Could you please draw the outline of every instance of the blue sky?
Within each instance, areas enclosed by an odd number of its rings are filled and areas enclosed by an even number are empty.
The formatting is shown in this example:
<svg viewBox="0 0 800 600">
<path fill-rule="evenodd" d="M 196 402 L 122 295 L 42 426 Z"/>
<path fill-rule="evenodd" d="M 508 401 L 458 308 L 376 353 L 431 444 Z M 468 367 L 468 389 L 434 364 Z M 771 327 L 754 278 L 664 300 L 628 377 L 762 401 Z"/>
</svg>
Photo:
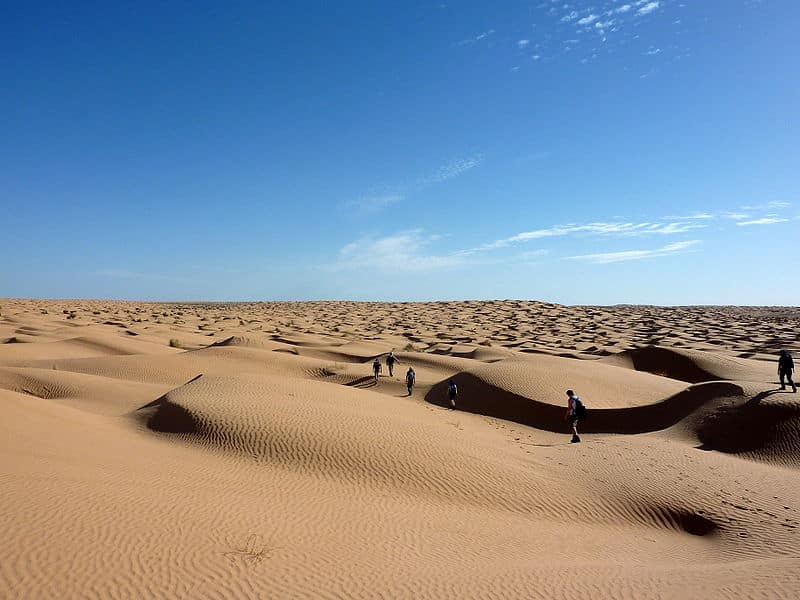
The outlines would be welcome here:
<svg viewBox="0 0 800 600">
<path fill-rule="evenodd" d="M 798 30 L 800 4 L 790 0 L 541 0 L 508 2 L 105 3 L 24 3 L 6 7 L 0 29 L 0 183 L 5 254 L 0 265 L 0 296 L 121 298 L 166 300 L 321 299 L 415 300 L 521 298 L 571 303 L 744 304 L 800 304 L 797 229 L 800 224 Z"/>
</svg>

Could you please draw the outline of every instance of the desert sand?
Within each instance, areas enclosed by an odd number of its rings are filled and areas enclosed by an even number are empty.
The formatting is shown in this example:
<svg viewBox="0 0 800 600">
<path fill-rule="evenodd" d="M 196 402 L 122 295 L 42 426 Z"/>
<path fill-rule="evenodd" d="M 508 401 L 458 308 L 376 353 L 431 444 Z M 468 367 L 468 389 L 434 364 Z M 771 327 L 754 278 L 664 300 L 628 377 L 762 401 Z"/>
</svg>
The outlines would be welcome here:
<svg viewBox="0 0 800 600">
<path fill-rule="evenodd" d="M 800 348 L 800 309 L 713 307 L 568 307 L 537 302 L 156 304 L 135 302 L 0 300 L 0 462 L 0 598 L 572 598 L 800 598 L 800 395 L 777 391 L 776 354 L 781 347 Z M 590 408 L 580 444 L 571 444 L 563 418 L 566 388 L 574 388 Z M 371 381 L 371 361 L 394 348 L 400 362 L 393 376 Z M 452 376 L 460 386 L 459 411 L 445 409 L 445 383 Z M 408 398 L 402 376 L 410 365 L 417 371 L 417 390 Z"/>
</svg>

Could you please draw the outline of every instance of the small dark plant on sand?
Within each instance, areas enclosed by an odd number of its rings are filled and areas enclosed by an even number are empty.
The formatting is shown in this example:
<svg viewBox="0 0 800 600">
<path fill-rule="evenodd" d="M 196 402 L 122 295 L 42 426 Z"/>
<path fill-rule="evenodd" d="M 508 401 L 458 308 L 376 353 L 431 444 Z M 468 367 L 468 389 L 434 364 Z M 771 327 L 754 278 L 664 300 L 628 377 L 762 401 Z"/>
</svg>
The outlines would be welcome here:
<svg viewBox="0 0 800 600">
<path fill-rule="evenodd" d="M 264 541 L 262 535 L 251 533 L 248 537 L 243 546 L 234 548 L 233 550 L 223 553 L 226 558 L 233 563 L 238 562 L 244 562 L 245 564 L 256 565 L 260 564 L 264 559 L 270 556 L 278 548 L 270 548 Z"/>
</svg>

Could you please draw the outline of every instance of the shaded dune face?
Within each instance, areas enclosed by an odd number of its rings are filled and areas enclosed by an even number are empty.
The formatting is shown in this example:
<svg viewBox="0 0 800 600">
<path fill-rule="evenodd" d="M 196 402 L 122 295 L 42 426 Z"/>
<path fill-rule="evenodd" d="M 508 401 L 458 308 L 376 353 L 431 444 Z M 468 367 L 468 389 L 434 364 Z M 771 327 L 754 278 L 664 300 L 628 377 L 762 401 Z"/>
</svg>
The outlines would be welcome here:
<svg viewBox="0 0 800 600">
<path fill-rule="evenodd" d="M 589 415 L 579 428 L 586 433 L 609 433 L 630 434 L 652 432 L 674 426 L 698 409 L 727 397 L 742 395 L 743 391 L 739 385 L 723 382 L 712 382 L 694 386 L 649 405 L 624 408 L 590 408 Z M 465 373 L 454 376 L 462 396 L 458 403 L 458 409 L 516 422 L 547 431 L 557 432 L 564 431 L 565 407 L 520 395 L 491 385 L 471 374 Z M 447 382 L 442 382 L 432 387 L 425 399 L 444 407 L 447 403 Z"/>
<path fill-rule="evenodd" d="M 344 303 L 158 304 L 93 301 L 7 300 L 0 315 L 0 479 L 0 598 L 442 598 L 681 598 L 800 597 L 800 413 L 798 395 L 777 391 L 773 350 L 794 343 L 786 323 L 800 325 L 800 312 L 787 309 L 608 307 L 569 307 L 533 302 L 483 302 L 412 304 Z M 574 445 L 564 418 L 567 388 L 575 389 L 590 410 Z M 447 410 L 448 380 L 459 384 L 458 411 Z M 416 371 L 416 387 L 410 396 L 403 377 L 410 366 Z M 390 378 L 384 358 L 391 349 L 399 360 Z M 370 368 L 375 357 L 385 365 L 377 382 Z"/>
<path fill-rule="evenodd" d="M 743 402 L 723 404 L 704 416 L 696 426 L 697 436 L 704 449 L 742 455 L 800 468 L 800 406 L 798 402 L 771 399 L 775 395 L 763 392 Z"/>
<path fill-rule="evenodd" d="M 603 362 L 678 380 L 691 383 L 696 383 L 720 380 L 759 380 L 770 375 L 771 369 L 765 364 L 733 357 L 721 356 L 706 352 L 650 346 L 623 352 L 602 360 Z"/>
</svg>

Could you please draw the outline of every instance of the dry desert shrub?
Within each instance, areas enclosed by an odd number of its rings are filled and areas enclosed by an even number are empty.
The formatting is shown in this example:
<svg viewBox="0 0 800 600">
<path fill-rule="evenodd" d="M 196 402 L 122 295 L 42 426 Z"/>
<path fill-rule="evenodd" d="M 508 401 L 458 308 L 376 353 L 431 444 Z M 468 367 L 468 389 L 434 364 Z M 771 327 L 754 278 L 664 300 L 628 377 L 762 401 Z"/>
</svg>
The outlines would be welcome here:
<svg viewBox="0 0 800 600">
<path fill-rule="evenodd" d="M 266 558 L 278 548 L 270 547 L 264 542 L 262 535 L 251 533 L 248 537 L 243 546 L 237 547 L 230 551 L 222 553 L 230 562 L 242 562 L 252 565 L 258 565 Z"/>
</svg>

